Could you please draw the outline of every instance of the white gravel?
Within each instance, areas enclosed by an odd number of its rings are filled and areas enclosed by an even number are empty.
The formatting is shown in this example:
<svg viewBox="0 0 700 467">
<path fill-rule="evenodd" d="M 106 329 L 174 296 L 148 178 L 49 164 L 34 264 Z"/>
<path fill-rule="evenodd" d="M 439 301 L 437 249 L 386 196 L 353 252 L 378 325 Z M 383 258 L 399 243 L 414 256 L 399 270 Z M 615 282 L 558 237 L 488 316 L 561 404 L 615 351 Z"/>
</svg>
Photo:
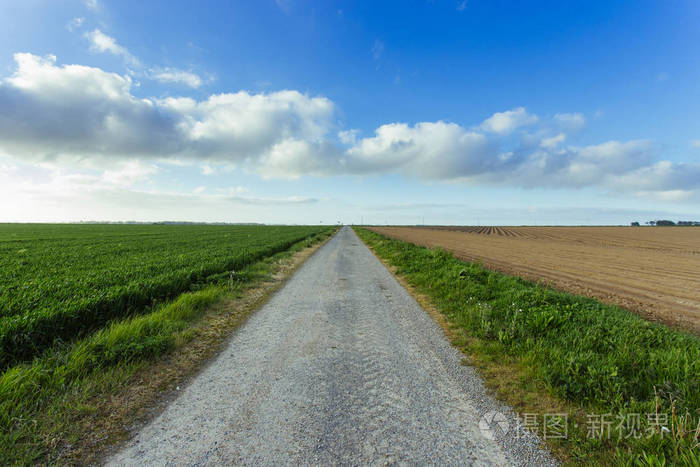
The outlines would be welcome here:
<svg viewBox="0 0 700 467">
<path fill-rule="evenodd" d="M 182 391 L 162 413 L 132 438 L 126 447 L 107 461 L 111 465 L 199 465 L 224 464 L 271 465 L 287 464 L 358 464 L 545 465 L 554 462 L 534 435 L 515 436 L 517 421 L 512 412 L 487 394 L 481 380 L 472 368 L 461 365 L 462 355 L 446 341 L 444 333 L 347 226 L 311 257 L 278 293 L 236 332 L 226 350 Z M 478 423 L 488 412 L 502 413 L 509 432 L 505 435 L 499 427 Z"/>
</svg>

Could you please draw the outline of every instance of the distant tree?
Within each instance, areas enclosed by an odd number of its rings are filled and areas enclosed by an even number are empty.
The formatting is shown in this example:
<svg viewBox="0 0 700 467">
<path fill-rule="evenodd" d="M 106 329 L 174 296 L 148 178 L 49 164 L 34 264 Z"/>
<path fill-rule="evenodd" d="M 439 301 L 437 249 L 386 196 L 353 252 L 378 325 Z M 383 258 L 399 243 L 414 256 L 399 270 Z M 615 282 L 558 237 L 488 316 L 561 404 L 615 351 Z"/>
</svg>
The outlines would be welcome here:
<svg viewBox="0 0 700 467">
<path fill-rule="evenodd" d="M 635 221 L 633 222 L 631 222 L 631 226 L 636 227 L 640 226 L 640 223 Z"/>
<path fill-rule="evenodd" d="M 654 226 L 656 225 L 656 221 L 647 221 L 646 224 L 650 226 Z"/>
</svg>

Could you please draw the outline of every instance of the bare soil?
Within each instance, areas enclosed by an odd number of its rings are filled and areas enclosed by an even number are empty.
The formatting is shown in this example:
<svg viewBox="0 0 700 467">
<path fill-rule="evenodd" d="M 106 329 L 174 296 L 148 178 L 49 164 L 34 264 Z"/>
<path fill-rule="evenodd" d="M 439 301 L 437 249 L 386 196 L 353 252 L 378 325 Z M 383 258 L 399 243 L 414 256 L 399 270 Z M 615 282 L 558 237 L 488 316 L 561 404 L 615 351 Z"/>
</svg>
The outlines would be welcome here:
<svg viewBox="0 0 700 467">
<path fill-rule="evenodd" d="M 480 261 L 486 268 L 536 281 L 543 281 L 558 289 L 591 297 L 632 310 L 651 320 L 686 329 L 700 335 L 700 228 L 686 227 L 373 227 L 374 231 L 402 240 L 430 247 L 440 247 L 465 260 Z"/>
</svg>

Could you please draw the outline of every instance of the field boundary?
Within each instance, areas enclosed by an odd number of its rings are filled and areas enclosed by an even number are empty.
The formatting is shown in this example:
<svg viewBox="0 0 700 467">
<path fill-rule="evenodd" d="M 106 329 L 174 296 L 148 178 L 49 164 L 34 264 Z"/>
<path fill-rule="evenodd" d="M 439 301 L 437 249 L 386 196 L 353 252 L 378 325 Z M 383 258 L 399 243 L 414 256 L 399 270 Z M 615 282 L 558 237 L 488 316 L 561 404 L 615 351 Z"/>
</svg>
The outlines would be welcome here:
<svg viewBox="0 0 700 467">
<path fill-rule="evenodd" d="M 478 369 L 486 387 L 495 398 L 520 411 L 527 409 L 542 413 L 546 410 L 561 412 L 565 410 L 574 411 L 579 408 L 558 399 L 541 387 L 525 389 L 519 386 L 523 378 L 527 376 L 525 369 L 513 360 L 498 362 L 491 361 L 482 354 L 473 350 L 468 344 L 477 342 L 448 320 L 444 314 L 439 310 L 428 295 L 420 292 L 408 282 L 406 277 L 400 274 L 397 267 L 392 264 L 385 258 L 379 255 L 373 247 L 362 237 L 358 236 L 377 259 L 383 264 L 396 280 L 416 301 L 442 330 L 449 341 L 456 348 L 464 355 L 463 364 L 472 366 Z M 568 462 L 572 460 L 565 449 L 559 444 L 542 442 L 558 461 Z M 531 401 L 525 402 L 528 397 L 536 396 L 539 400 L 535 403 Z"/>
<path fill-rule="evenodd" d="M 96 464 L 113 452 L 140 427 L 159 414 L 178 393 L 223 350 L 232 333 L 280 289 L 301 265 L 338 232 L 336 228 L 298 242 L 286 250 L 251 265 L 244 272 L 247 278 L 246 282 L 233 284 L 233 289 L 227 286 L 215 286 L 196 292 L 186 292 L 162 308 L 165 310 L 189 298 L 210 294 L 214 298 L 206 300 L 202 310 L 194 312 L 195 316 L 188 325 L 174 333 L 174 345 L 157 353 L 132 361 L 118 362 L 115 366 L 93 371 L 73 382 L 68 382 L 56 393 L 48 394 L 37 401 L 38 411 L 24 415 L 32 418 L 33 432 L 21 434 L 15 439 L 10 432 L 1 444 L 0 456 L 9 462 L 20 463 Z M 142 315 L 124 321 L 146 320 L 149 315 Z M 25 364 L 17 368 L 23 368 L 31 375 L 31 364 Z M 15 452 L 16 445 L 25 446 Z M 4 382 L 0 378 L 0 391 Z M 73 345 L 79 347 L 82 340 Z"/>
<path fill-rule="evenodd" d="M 592 299 L 555 291 L 541 285 L 487 270 L 477 264 L 463 261 L 440 249 L 431 249 L 357 227 L 359 237 L 444 331 L 446 335 L 465 356 L 465 363 L 476 367 L 495 397 L 507 403 L 519 414 L 541 420 L 552 414 L 565 414 L 564 423 L 568 434 L 562 438 L 543 437 L 551 451 L 565 463 L 592 463 L 604 465 L 698 465 L 696 453 L 700 446 L 700 406 L 696 392 L 700 367 L 694 356 L 700 355 L 700 342 L 693 336 L 648 323 L 628 311 L 602 304 Z M 643 418 L 635 430 L 645 434 L 639 438 L 601 432 L 591 432 L 591 421 L 608 417 L 617 422 L 636 416 Z M 647 378 L 634 369 L 644 364 L 656 382 L 650 390 L 636 380 Z M 648 420 L 649 414 L 663 420 L 663 425 L 653 425 Z M 542 423 L 533 429 L 542 433 Z M 569 332 L 560 326 L 573 326 Z M 620 351 L 630 345 L 629 352 Z"/>
<path fill-rule="evenodd" d="M 695 231 L 682 227 L 672 230 L 649 228 L 636 229 L 632 227 L 423 227 L 389 227 L 373 226 L 368 229 L 387 236 L 432 248 L 439 247 L 468 262 L 478 262 L 488 269 L 536 282 L 540 282 L 575 295 L 584 295 L 606 304 L 618 306 L 634 312 L 648 320 L 700 335 L 700 295 L 697 290 L 700 266 L 700 258 Z"/>
</svg>

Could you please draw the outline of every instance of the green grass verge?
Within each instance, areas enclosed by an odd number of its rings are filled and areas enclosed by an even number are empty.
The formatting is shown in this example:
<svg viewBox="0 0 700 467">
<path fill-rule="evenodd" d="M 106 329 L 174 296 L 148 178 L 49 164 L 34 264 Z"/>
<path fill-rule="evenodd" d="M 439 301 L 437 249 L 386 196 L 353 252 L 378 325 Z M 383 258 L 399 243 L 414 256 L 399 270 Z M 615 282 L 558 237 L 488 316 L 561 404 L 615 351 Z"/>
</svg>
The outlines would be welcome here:
<svg viewBox="0 0 700 467">
<path fill-rule="evenodd" d="M 568 462 L 638 465 L 700 465 L 700 338 L 646 321 L 631 312 L 587 298 L 558 291 L 518 278 L 490 271 L 478 264 L 465 262 L 440 249 L 429 249 L 357 228 L 358 235 L 418 293 L 426 296 L 430 302 L 465 337 L 458 343 L 482 362 L 496 362 L 506 370 L 489 374 L 491 378 L 509 377 L 519 385 L 524 398 L 537 399 L 539 390 L 543 398 L 554 397 L 570 409 L 567 438 L 551 441 Z M 538 405 L 520 401 L 523 410 Z"/>
<path fill-rule="evenodd" d="M 243 268 L 328 228 L 323 226 L 204 226 L 124 225 L 82 225 L 64 224 L 54 225 L 0 224 L 0 370 L 24 361 L 29 361 L 59 341 L 68 342 L 85 336 L 114 320 L 152 311 L 154 304 L 173 299 L 182 293 L 216 282 L 219 276 Z"/>
<path fill-rule="evenodd" d="M 335 230 L 330 229 L 298 242 L 285 251 L 253 264 L 238 272 L 233 280 L 227 275 L 216 284 L 203 286 L 200 290 L 184 293 L 173 301 L 159 305 L 150 313 L 115 322 L 85 338 L 63 347 L 54 347 L 30 363 L 19 364 L 5 371 L 0 377 L 0 458 L 4 465 L 64 462 L 60 456 L 67 446 L 77 442 L 83 433 L 78 421 L 96 411 L 95 401 L 108 399 L 123 390 L 136 372 L 147 368 L 166 354 L 185 347 L 189 341 L 197 336 L 197 325 L 203 316 L 216 311 L 216 306 L 241 296 L 244 291 L 265 280 L 277 270 L 279 261 L 305 248 L 328 238 Z"/>
</svg>

